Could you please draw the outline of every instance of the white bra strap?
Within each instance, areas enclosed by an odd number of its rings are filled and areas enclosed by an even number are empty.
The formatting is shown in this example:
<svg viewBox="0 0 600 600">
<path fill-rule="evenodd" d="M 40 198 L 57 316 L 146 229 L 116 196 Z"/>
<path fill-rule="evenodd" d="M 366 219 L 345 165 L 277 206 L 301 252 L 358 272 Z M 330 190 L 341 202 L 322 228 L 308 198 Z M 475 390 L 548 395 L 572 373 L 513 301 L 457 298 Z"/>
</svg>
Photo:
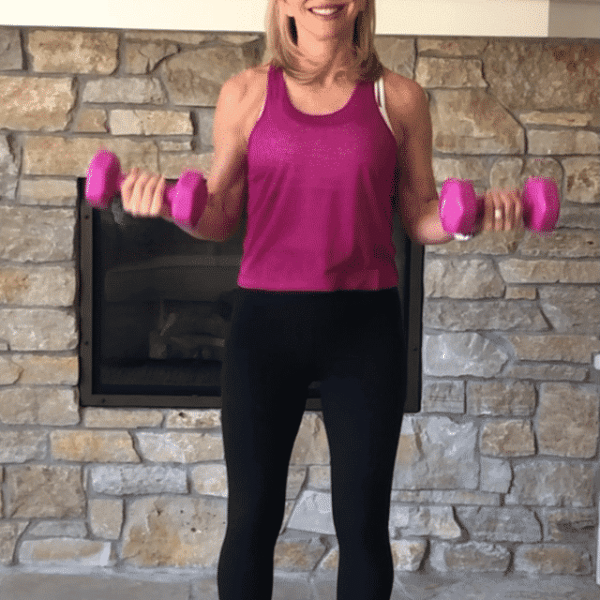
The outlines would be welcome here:
<svg viewBox="0 0 600 600">
<path fill-rule="evenodd" d="M 376 81 L 375 86 L 375 93 L 377 102 L 381 113 L 384 120 L 392 133 L 394 133 L 386 108 L 385 103 L 385 92 L 383 76 Z"/>
</svg>

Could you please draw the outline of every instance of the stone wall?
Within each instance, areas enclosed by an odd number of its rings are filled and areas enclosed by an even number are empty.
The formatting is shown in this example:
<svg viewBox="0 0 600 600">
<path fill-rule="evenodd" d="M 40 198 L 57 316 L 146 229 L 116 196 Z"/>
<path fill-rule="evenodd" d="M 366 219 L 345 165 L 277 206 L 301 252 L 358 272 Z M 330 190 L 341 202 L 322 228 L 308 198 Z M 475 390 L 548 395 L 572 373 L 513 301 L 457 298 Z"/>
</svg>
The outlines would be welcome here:
<svg viewBox="0 0 600 600">
<path fill-rule="evenodd" d="M 376 41 L 383 62 L 393 70 L 417 79 L 430 93 L 437 181 L 453 176 L 473 178 L 477 187 L 520 185 L 529 174 L 553 176 L 562 188 L 563 205 L 559 231 L 546 237 L 520 233 L 484 235 L 470 241 L 426 249 L 422 412 L 405 419 L 397 460 L 390 527 L 397 570 L 591 575 L 596 564 L 599 395 L 591 360 L 600 350 L 600 228 L 599 43 L 582 40 L 561 41 L 382 37 Z M 220 86 L 229 76 L 264 59 L 262 35 L 3 28 L 0 37 L 0 565 L 40 568 L 80 565 L 110 567 L 215 567 L 226 520 L 226 480 L 218 410 L 83 409 L 78 406 L 76 182 L 100 144 L 118 152 L 126 169 L 135 164 L 177 178 L 183 166 L 210 169 L 212 116 Z M 293 452 L 285 518 L 276 552 L 277 570 L 335 573 L 337 552 L 331 513 L 327 440 L 320 414 L 307 412 Z"/>
</svg>

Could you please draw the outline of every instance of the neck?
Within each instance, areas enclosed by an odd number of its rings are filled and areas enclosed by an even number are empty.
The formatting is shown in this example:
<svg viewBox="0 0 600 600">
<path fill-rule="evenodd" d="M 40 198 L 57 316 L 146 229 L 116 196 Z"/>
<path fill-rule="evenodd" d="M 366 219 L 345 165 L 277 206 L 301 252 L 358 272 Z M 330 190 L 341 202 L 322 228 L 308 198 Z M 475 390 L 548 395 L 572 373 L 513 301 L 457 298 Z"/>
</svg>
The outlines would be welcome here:
<svg viewBox="0 0 600 600">
<path fill-rule="evenodd" d="M 328 87 L 334 84 L 348 80 L 348 74 L 350 66 L 352 62 L 352 38 L 348 39 L 334 38 L 326 40 L 307 39 L 298 31 L 298 47 L 303 57 L 301 60 L 301 67 L 314 68 L 316 65 L 324 68 L 324 72 L 318 81 L 324 87 Z"/>
</svg>

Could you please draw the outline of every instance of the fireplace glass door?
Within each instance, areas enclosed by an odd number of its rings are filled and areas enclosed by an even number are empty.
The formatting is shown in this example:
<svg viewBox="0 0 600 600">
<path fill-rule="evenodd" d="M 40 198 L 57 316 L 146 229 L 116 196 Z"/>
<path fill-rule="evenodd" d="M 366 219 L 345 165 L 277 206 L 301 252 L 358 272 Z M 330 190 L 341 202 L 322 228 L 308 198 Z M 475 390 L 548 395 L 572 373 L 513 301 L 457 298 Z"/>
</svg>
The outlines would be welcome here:
<svg viewBox="0 0 600 600">
<path fill-rule="evenodd" d="M 162 219 L 136 219 L 124 212 L 118 199 L 105 211 L 92 210 L 83 200 L 85 181 L 82 177 L 78 182 L 80 211 L 81 367 L 80 389 L 82 406 L 122 406 L 189 408 L 220 407 L 220 375 L 226 337 L 234 302 L 237 276 L 242 252 L 243 224 L 233 238 L 223 243 L 196 240 Z M 407 391 L 407 412 L 419 411 L 420 367 L 422 288 L 422 249 L 402 236 L 401 227 L 395 229 L 405 332 L 408 331 L 408 372 L 412 374 Z M 319 382 L 313 382 L 308 393 L 307 410 L 320 410 Z"/>
</svg>

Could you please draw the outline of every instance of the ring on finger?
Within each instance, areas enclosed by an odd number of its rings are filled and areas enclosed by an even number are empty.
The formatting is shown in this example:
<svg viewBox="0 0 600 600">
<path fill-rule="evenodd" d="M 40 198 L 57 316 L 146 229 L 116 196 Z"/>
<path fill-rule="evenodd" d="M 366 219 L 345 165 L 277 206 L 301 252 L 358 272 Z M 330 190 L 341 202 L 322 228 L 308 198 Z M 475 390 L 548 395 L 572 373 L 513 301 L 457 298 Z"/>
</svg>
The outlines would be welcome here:
<svg viewBox="0 0 600 600">
<path fill-rule="evenodd" d="M 496 221 L 498 221 L 502 219 L 503 213 L 501 209 L 497 208 L 496 208 L 494 213 L 494 217 Z"/>
</svg>

